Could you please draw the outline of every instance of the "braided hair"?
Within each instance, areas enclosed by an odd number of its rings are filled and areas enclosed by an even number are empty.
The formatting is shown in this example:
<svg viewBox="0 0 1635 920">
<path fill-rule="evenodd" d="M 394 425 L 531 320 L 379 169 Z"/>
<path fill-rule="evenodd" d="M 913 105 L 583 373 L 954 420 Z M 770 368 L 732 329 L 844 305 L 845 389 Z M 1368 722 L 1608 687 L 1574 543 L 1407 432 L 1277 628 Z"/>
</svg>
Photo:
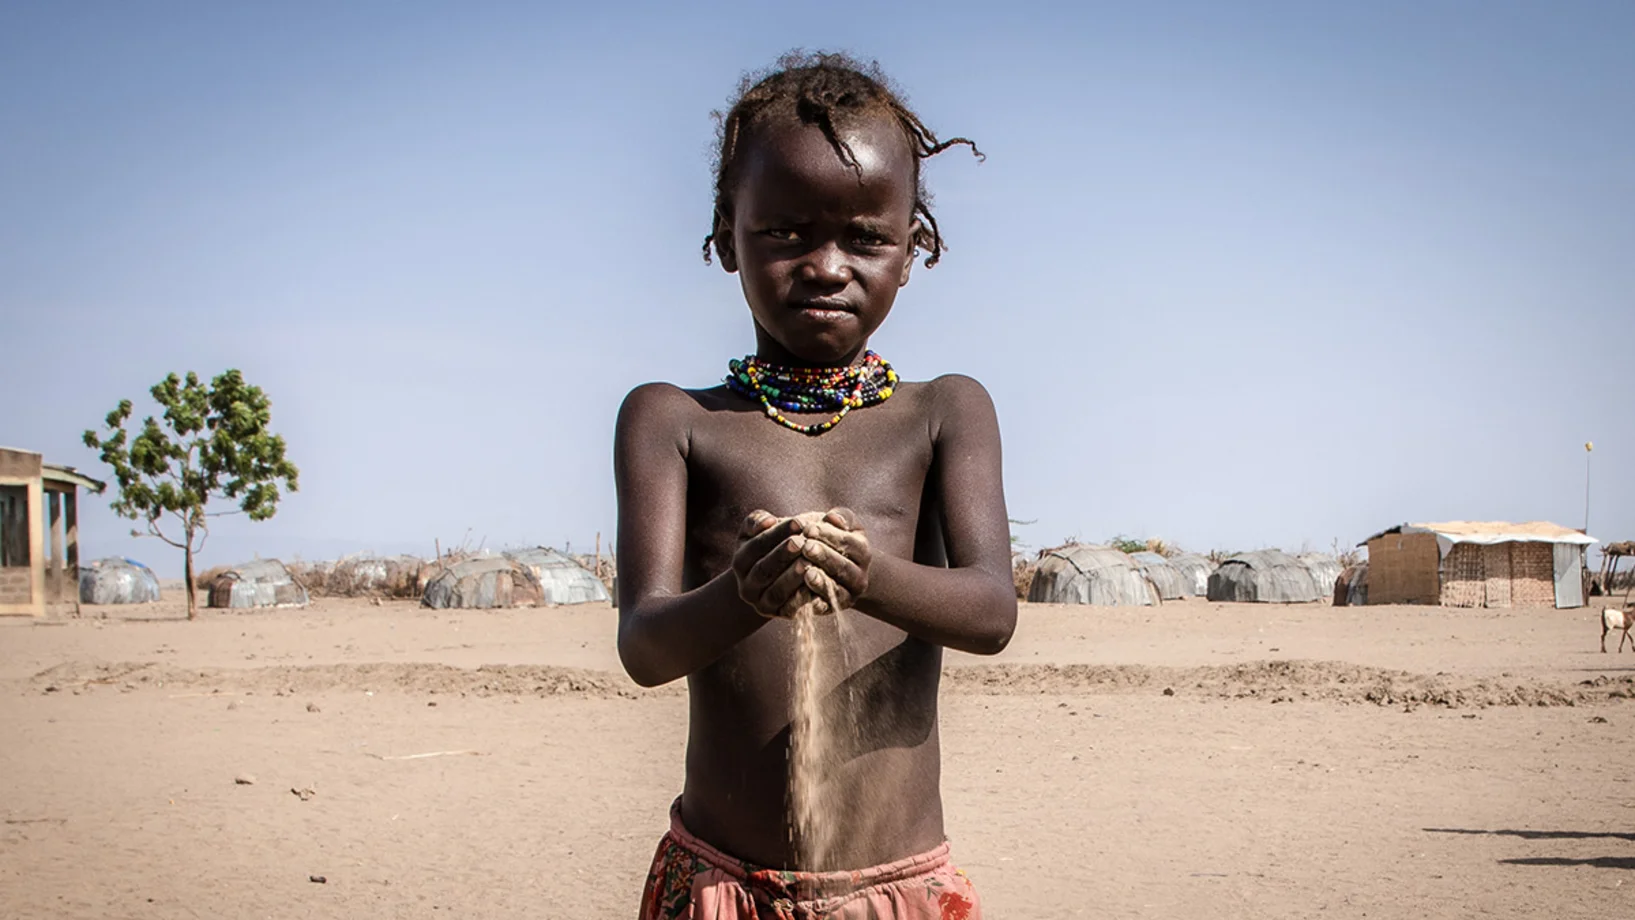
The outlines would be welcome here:
<svg viewBox="0 0 1635 920">
<path fill-rule="evenodd" d="M 954 146 L 966 145 L 979 160 L 986 159 L 973 142 L 960 136 L 941 142 L 908 106 L 876 63 L 864 64 L 843 53 L 807 53 L 796 50 L 781 57 L 772 69 L 744 77 L 727 113 L 713 112 L 717 125 L 717 149 L 715 161 L 715 196 L 711 230 L 703 242 L 703 257 L 708 264 L 720 228 L 733 212 L 733 196 L 739 157 L 760 124 L 780 118 L 820 128 L 842 163 L 861 174 L 861 167 L 847 142 L 838 135 L 837 120 L 877 114 L 893 117 L 913 152 L 915 191 L 913 214 L 920 221 L 911 240 L 916 251 L 926 251 L 925 267 L 936 265 L 945 247 L 921 174 L 920 161 Z"/>
</svg>

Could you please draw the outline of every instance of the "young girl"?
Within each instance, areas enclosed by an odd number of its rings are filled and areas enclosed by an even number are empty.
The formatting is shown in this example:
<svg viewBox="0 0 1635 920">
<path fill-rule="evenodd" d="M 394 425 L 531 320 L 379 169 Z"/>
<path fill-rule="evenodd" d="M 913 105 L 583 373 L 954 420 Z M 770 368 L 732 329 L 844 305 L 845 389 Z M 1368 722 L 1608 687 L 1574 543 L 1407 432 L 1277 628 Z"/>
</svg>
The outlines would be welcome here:
<svg viewBox="0 0 1635 920">
<path fill-rule="evenodd" d="M 620 560 L 619 652 L 630 676 L 648 687 L 686 676 L 691 700 L 686 780 L 646 884 L 641 917 L 978 917 L 977 895 L 949 860 L 940 795 L 937 699 L 943 647 L 984 655 L 1004 649 L 1016 617 L 997 419 L 987 392 L 971 378 L 947 375 L 925 383 L 899 382 L 890 364 L 867 349 L 923 249 L 928 269 L 941 255 L 942 241 L 920 178 L 920 161 L 966 139 L 939 142 L 874 69 L 837 55 L 786 57 L 770 75 L 745 85 L 722 122 L 713 224 L 704 249 L 738 277 L 755 327 L 755 354 L 728 364 L 726 385 L 697 391 L 650 383 L 630 392 L 618 417 L 615 452 Z M 790 815 L 793 637 L 788 614 L 818 585 L 834 587 L 839 614 L 817 619 L 827 678 L 818 691 L 829 723 L 846 726 L 832 738 L 824 785 L 826 850 L 820 864 L 801 864 Z M 791 519 L 806 512 L 824 513 L 821 521 Z"/>
</svg>

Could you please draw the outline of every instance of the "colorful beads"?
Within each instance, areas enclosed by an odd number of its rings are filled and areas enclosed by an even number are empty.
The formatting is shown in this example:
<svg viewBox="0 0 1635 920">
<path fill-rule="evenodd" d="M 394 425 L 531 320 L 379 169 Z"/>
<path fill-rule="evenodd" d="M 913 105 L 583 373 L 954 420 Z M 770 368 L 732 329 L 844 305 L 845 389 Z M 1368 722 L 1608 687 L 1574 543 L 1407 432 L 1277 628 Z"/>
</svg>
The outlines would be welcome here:
<svg viewBox="0 0 1635 920">
<path fill-rule="evenodd" d="M 822 434 L 832 428 L 853 409 L 876 405 L 891 397 L 899 378 L 888 362 L 872 351 L 867 351 L 859 364 L 838 368 L 792 368 L 769 364 L 752 355 L 729 362 L 729 374 L 724 380 L 730 390 L 760 401 L 769 418 L 792 430 L 807 435 Z M 788 419 L 780 410 L 799 412 L 836 412 L 828 421 L 803 425 Z"/>
</svg>

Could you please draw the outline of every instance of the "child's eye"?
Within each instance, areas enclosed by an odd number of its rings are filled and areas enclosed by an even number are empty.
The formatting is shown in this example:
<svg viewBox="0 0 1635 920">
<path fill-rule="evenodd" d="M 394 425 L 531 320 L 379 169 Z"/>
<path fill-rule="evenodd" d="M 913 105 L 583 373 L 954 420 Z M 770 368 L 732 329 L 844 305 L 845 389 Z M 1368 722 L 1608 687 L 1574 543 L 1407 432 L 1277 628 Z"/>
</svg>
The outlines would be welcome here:
<svg viewBox="0 0 1635 920">
<path fill-rule="evenodd" d="M 889 245 L 890 241 L 881 235 L 875 234 L 860 234 L 854 237 L 856 244 L 867 247 L 880 247 Z"/>
<path fill-rule="evenodd" d="M 793 241 L 798 239 L 798 233 L 793 230 L 785 228 L 772 228 L 762 231 L 763 235 L 775 240 L 784 241 Z"/>
</svg>

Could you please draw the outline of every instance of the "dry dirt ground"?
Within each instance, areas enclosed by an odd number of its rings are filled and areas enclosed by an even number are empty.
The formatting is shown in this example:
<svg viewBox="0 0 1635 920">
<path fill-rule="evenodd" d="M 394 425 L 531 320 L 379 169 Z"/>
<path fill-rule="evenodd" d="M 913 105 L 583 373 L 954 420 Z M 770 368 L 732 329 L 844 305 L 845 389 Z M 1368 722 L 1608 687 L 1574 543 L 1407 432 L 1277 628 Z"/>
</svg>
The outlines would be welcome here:
<svg viewBox="0 0 1635 920">
<path fill-rule="evenodd" d="M 989 918 L 1635 917 L 1635 653 L 1600 655 L 1597 610 L 1452 611 L 1436 609 L 1184 604 L 1153 610 L 1024 606 L 1015 642 L 996 660 L 951 656 L 943 695 L 944 795 L 956 858 L 980 887 Z M 81 619 L 56 624 L 0 623 L 0 917 L 632 917 L 647 866 L 680 782 L 687 708 L 682 687 L 641 692 L 624 678 L 613 650 L 614 612 L 604 606 L 516 611 L 435 612 L 404 603 L 324 600 L 303 611 L 214 613 L 181 623 L 176 601 L 138 609 L 88 608 Z"/>
</svg>

